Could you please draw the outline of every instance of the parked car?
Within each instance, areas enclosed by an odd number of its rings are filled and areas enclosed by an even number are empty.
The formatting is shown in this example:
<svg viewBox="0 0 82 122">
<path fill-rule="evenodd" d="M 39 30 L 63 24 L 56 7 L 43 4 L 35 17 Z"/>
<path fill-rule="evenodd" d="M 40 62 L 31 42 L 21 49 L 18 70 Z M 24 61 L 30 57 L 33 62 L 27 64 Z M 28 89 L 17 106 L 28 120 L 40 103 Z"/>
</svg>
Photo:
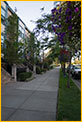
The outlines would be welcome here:
<svg viewBox="0 0 82 122">
<path fill-rule="evenodd" d="M 74 65 L 73 69 L 72 70 L 72 77 L 77 78 L 81 78 L 81 65 Z"/>
<path fill-rule="evenodd" d="M 72 66 L 68 66 L 67 69 L 67 74 L 69 71 L 69 69 L 71 74 L 72 72 L 72 68 L 73 70 L 74 65 L 70 65 Z"/>
</svg>

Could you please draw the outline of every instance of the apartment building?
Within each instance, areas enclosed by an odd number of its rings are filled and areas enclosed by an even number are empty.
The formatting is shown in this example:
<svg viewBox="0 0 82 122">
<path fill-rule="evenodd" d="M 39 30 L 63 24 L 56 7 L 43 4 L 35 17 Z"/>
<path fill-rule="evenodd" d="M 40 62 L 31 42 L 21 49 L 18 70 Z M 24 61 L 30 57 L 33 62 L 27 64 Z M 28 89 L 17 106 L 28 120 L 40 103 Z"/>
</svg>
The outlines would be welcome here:
<svg viewBox="0 0 82 122">
<path fill-rule="evenodd" d="M 11 15 L 14 13 L 14 12 L 11 7 L 10 7 L 6 1 L 1 1 L 1 44 L 3 47 L 4 40 L 5 40 L 7 35 L 5 34 L 4 34 L 6 26 L 7 22 L 6 24 L 6 19 Z M 25 24 L 21 19 L 22 18 L 18 17 L 18 29 L 20 32 L 20 34 L 18 38 L 18 41 L 23 41 L 24 38 L 28 39 L 30 35 L 30 31 L 29 30 Z"/>
</svg>

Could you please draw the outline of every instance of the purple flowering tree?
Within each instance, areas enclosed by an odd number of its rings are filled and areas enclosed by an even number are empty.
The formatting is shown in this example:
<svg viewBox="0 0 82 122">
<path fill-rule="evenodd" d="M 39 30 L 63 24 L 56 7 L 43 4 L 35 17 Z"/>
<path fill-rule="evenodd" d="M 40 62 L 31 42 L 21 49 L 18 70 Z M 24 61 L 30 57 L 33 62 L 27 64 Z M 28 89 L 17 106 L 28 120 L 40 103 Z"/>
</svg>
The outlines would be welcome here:
<svg viewBox="0 0 82 122">
<path fill-rule="evenodd" d="M 69 51 L 70 54 L 69 59 L 69 65 L 71 65 L 71 59 L 80 49 L 81 51 L 81 2 L 79 1 L 67 1 L 65 2 L 61 2 L 61 4 L 57 7 L 53 9 L 52 10 L 52 28 L 54 32 L 58 37 L 58 39 L 60 43 L 63 47 L 64 48 Z M 70 86 L 69 81 L 68 80 L 67 85 L 69 88 Z M 70 76 L 70 70 L 69 72 L 69 78 Z"/>
<path fill-rule="evenodd" d="M 59 6 L 56 8 L 52 9 L 52 28 L 55 33 L 56 34 L 57 34 L 59 40 L 61 45 L 65 45 L 66 47 L 66 44 L 69 48 L 70 53 L 71 51 L 71 55 L 72 55 L 76 54 L 74 53 L 81 49 L 80 47 L 81 41 L 81 2 L 79 1 L 68 1 L 66 2 L 61 2 L 60 6 Z M 79 45 L 79 49 L 78 47 Z"/>
<path fill-rule="evenodd" d="M 61 2 L 61 4 L 60 4 L 54 8 L 52 9 L 51 14 L 43 14 L 41 19 L 39 19 L 35 22 L 36 24 L 36 28 L 34 30 L 35 34 L 37 37 L 41 35 L 42 38 L 46 38 L 46 34 L 47 35 L 48 39 L 46 43 L 47 47 L 45 48 L 49 48 L 53 49 L 57 43 L 58 41 L 60 46 L 64 48 L 68 51 L 70 55 L 69 56 L 69 63 L 70 61 L 69 66 L 71 63 L 71 58 L 77 54 L 80 49 L 81 51 L 81 2 L 79 1 L 63 1 L 65 2 Z M 50 39 L 50 37 L 48 37 L 49 34 L 55 35 L 53 37 L 53 39 Z M 68 88 L 69 86 L 69 81 L 68 83 Z M 54 57 L 54 58 L 56 57 L 52 54 Z M 58 54 L 57 57 L 59 56 Z M 55 50 L 54 52 L 56 52 Z M 70 72 L 69 73 L 70 75 Z"/>
</svg>

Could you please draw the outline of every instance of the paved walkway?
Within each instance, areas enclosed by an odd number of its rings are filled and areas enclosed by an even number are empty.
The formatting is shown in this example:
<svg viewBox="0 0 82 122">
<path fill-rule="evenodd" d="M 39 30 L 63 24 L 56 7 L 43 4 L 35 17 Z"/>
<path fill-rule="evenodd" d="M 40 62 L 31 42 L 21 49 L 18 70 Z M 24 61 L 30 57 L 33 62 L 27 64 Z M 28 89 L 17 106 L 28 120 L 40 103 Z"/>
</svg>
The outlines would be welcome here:
<svg viewBox="0 0 82 122">
<path fill-rule="evenodd" d="M 2 86 L 2 100 L 1 98 L 2 104 L 1 117 L 2 117 L 1 119 L 5 121 L 5 120 L 18 121 L 43 121 L 41 120 L 48 121 L 52 121 L 56 120 L 56 114 L 57 98 L 58 90 L 59 74 L 59 70 L 60 69 L 56 68 L 42 75 L 37 76 L 36 79 L 33 80 L 29 82 L 20 82 L 10 83 L 6 85 Z"/>
</svg>

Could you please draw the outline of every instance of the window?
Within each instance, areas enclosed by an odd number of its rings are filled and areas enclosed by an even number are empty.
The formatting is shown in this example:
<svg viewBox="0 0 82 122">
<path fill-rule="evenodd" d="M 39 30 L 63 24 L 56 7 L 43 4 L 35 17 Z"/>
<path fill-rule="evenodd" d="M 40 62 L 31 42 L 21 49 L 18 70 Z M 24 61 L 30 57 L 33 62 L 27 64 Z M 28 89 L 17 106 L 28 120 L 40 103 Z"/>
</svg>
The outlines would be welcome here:
<svg viewBox="0 0 82 122">
<path fill-rule="evenodd" d="M 22 40 L 22 39 L 19 35 L 18 40 L 18 41 Z"/>
<path fill-rule="evenodd" d="M 5 35 L 1 34 L 1 43 L 5 42 L 4 41 L 4 36 Z"/>
<path fill-rule="evenodd" d="M 19 29 L 19 36 L 22 37 L 22 33 Z"/>
<path fill-rule="evenodd" d="M 19 30 L 21 31 L 21 26 L 19 26 Z"/>
<path fill-rule="evenodd" d="M 4 26 L 6 22 L 4 17 L 1 17 L 1 22 Z"/>
<path fill-rule="evenodd" d="M 23 33 L 24 33 L 24 29 L 19 25 L 19 30 Z"/>
<path fill-rule="evenodd" d="M 6 13 L 4 9 L 2 7 L 1 9 L 1 15 L 5 17 Z"/>
<path fill-rule="evenodd" d="M 24 38 L 24 30 L 19 24 L 19 29 L 20 37 L 23 38 Z"/>
</svg>

